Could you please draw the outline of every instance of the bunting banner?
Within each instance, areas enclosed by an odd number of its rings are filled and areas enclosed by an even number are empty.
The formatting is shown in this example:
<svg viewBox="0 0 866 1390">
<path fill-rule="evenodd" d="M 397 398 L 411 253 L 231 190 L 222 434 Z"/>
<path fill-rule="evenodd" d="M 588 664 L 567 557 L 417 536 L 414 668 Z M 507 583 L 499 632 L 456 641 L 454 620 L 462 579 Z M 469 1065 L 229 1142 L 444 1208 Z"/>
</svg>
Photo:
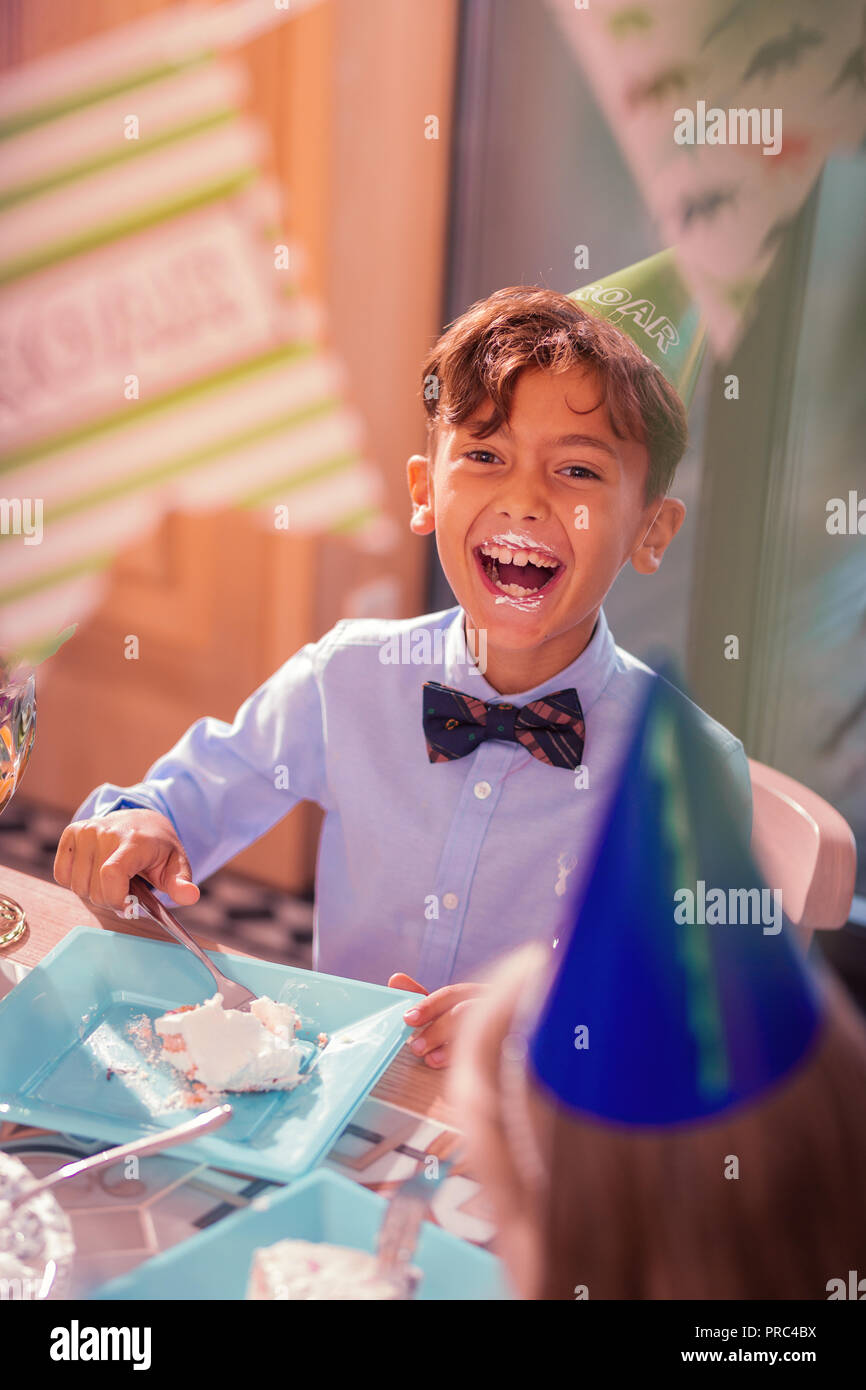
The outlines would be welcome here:
<svg viewBox="0 0 866 1390">
<path fill-rule="evenodd" d="M 380 476 L 366 459 L 360 418 L 345 404 L 343 370 L 319 342 L 320 311 L 296 288 L 300 249 L 288 243 L 280 227 L 279 189 L 263 174 L 268 134 L 245 113 L 247 75 L 242 63 L 212 49 L 214 11 L 184 5 L 119 29 L 8 74 L 0 91 L 0 504 L 0 648 L 36 645 L 71 619 L 80 621 L 99 603 L 106 570 L 120 550 L 155 526 L 167 511 L 242 507 L 273 531 L 276 506 L 284 507 L 290 531 L 373 532 L 382 525 Z"/>
<path fill-rule="evenodd" d="M 646 0 L 633 4 L 615 0 L 548 0 L 582 65 L 660 231 L 661 245 L 677 244 L 680 267 L 702 307 L 712 345 L 721 359 L 734 349 L 747 323 L 754 295 L 773 260 L 786 228 L 792 223 L 830 154 L 857 148 L 866 136 L 866 9 L 861 0 L 843 0 L 821 5 L 812 0 Z"/>
</svg>

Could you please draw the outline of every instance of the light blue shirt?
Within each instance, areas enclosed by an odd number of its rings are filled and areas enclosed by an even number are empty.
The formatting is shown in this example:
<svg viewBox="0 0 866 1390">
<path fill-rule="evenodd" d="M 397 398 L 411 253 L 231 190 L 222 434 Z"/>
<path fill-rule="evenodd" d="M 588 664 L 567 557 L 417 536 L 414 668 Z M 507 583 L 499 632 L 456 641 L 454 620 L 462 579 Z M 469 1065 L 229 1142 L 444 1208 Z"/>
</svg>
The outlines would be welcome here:
<svg viewBox="0 0 866 1390">
<path fill-rule="evenodd" d="M 516 704 L 574 685 L 587 721 L 583 774 L 544 764 L 519 744 L 487 739 L 468 757 L 431 765 L 422 725 L 422 681 L 435 680 L 489 701 L 501 699 L 468 655 L 461 607 L 408 620 L 347 619 L 288 659 L 241 705 L 232 724 L 210 716 L 199 718 L 134 787 L 104 783 L 87 797 L 72 819 L 107 813 L 126 803 L 159 810 L 172 821 L 189 857 L 194 881 L 200 882 L 275 825 L 301 800 L 315 801 L 326 811 L 317 861 L 314 966 L 321 971 L 383 983 L 393 971 L 406 971 L 430 991 L 452 981 L 472 981 L 495 957 L 528 940 L 552 941 L 561 926 L 564 902 L 583 878 L 652 671 L 615 645 L 603 613 L 586 648 L 568 667 L 535 688 L 506 696 Z M 735 781 L 750 826 L 751 796 L 747 761 L 740 741 L 703 712 L 701 726 Z"/>
</svg>

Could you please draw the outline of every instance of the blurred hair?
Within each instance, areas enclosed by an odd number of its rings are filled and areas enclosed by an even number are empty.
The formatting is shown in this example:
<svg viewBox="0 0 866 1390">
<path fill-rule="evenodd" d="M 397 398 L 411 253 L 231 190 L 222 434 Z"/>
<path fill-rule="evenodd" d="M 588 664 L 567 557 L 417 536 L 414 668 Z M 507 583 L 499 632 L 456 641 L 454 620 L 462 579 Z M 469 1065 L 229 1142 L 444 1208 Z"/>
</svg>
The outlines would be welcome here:
<svg viewBox="0 0 866 1390">
<path fill-rule="evenodd" d="M 580 1118 L 558 1106 L 524 1074 L 524 1105 L 518 1109 L 503 1090 L 504 1068 L 524 1065 L 502 1061 L 502 1044 L 536 964 L 521 951 L 505 963 L 494 978 L 491 1000 L 466 1018 L 459 1040 L 451 1095 L 467 1123 L 470 1159 L 493 1204 L 504 1259 L 526 1298 L 574 1300 L 576 1287 L 585 1285 L 591 1299 L 827 1299 L 827 1282 L 854 1269 L 866 1273 L 866 1026 L 840 985 L 826 981 L 827 1018 L 810 1057 L 763 1099 L 709 1121 L 649 1132 Z M 545 1157 L 546 1180 L 537 1182 L 525 1160 L 526 1126 L 532 1130 L 532 1147 Z M 728 1155 L 738 1158 L 739 1178 L 724 1177 Z"/>
<path fill-rule="evenodd" d="M 595 370 L 614 434 L 646 445 L 649 458 L 647 500 L 666 494 L 688 441 L 687 415 L 680 397 L 661 372 L 625 333 L 563 294 L 537 287 L 517 286 L 502 289 L 477 302 L 450 324 L 435 344 L 423 367 L 423 384 L 435 377 L 436 391 L 421 390 L 430 434 L 434 439 L 439 423 L 462 424 L 489 398 L 494 410 L 475 436 L 483 440 L 509 420 L 517 380 L 524 370 L 538 368 L 557 373 L 579 366 Z"/>
</svg>

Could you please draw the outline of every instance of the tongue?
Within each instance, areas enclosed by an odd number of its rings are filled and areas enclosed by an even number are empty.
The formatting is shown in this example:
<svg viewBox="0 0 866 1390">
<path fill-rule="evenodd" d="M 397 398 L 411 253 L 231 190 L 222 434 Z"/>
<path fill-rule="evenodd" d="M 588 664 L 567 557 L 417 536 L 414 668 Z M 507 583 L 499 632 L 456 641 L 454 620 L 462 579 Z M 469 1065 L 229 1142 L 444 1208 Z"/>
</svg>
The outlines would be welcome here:
<svg viewBox="0 0 866 1390">
<path fill-rule="evenodd" d="M 552 570 L 529 562 L 522 566 L 512 563 L 498 563 L 498 574 L 499 580 L 503 585 L 516 584 L 528 589 L 538 589 L 552 577 Z"/>
</svg>

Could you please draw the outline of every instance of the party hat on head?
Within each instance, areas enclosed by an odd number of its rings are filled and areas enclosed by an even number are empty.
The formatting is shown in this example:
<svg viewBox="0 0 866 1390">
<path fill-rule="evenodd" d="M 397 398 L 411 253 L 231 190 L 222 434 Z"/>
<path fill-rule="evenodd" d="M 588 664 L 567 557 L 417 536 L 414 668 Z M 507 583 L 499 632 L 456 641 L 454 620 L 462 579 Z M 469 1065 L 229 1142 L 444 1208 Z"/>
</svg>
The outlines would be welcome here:
<svg viewBox="0 0 866 1390">
<path fill-rule="evenodd" d="M 678 269 L 674 248 L 670 248 L 574 291 L 569 295 L 589 311 L 606 319 L 632 339 L 646 356 L 663 374 L 678 393 L 687 409 L 691 403 L 706 344 L 706 331 L 699 309 Z"/>
<path fill-rule="evenodd" d="M 819 989 L 781 912 L 780 892 L 765 887 L 750 852 L 742 803 L 717 744 L 711 742 L 696 708 L 663 677 L 655 677 L 639 718 L 592 869 L 560 935 L 547 992 L 529 1036 L 528 1064 L 542 1088 L 570 1109 L 606 1120 L 640 1126 L 670 1125 L 712 1116 L 766 1093 L 806 1056 L 819 1033 L 822 1011 Z"/>
</svg>

